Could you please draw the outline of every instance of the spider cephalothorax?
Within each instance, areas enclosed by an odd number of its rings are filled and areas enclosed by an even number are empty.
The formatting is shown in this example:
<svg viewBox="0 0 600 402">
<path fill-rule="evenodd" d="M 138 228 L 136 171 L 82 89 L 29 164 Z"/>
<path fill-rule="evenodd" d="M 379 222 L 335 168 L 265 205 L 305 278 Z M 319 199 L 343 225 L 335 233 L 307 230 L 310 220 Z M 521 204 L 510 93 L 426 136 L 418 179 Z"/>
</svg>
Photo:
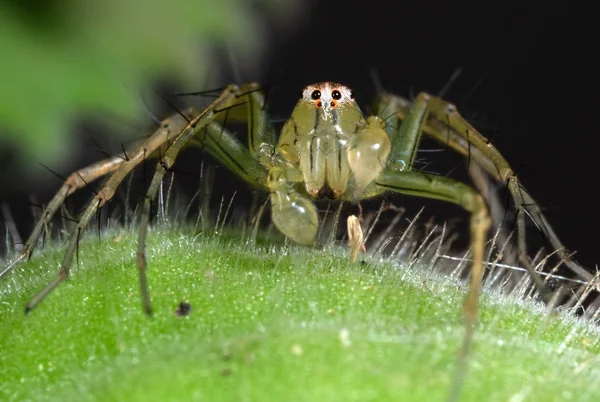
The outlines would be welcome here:
<svg viewBox="0 0 600 402">
<path fill-rule="evenodd" d="M 390 140 L 384 129 L 386 124 L 378 116 L 364 117 L 350 89 L 340 84 L 325 82 L 306 87 L 291 116 L 284 126 L 276 150 L 285 162 L 301 172 L 306 193 L 312 198 L 321 198 L 324 193 L 332 198 L 343 198 L 357 200 L 366 188 L 383 168 L 390 150 Z"/>
</svg>

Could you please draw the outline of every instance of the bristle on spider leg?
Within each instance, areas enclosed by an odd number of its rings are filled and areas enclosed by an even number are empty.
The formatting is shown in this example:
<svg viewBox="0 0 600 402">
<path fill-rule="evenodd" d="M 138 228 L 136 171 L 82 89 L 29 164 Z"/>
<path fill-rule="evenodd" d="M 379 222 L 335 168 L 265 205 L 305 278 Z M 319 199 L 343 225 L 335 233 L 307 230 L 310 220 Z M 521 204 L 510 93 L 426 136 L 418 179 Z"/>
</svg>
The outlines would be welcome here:
<svg viewBox="0 0 600 402">
<path fill-rule="evenodd" d="M 182 110 L 172 103 L 166 96 L 155 90 L 154 89 L 154 93 L 159 97 L 172 109 L 178 114 L 189 124 L 192 122 L 189 119 Z M 168 147 L 168 138 L 167 140 L 167 149 Z"/>
<path fill-rule="evenodd" d="M 376 94 L 379 95 L 385 92 L 384 87 L 380 78 L 378 71 L 374 67 L 370 67 L 372 68 L 369 68 L 369 75 L 374 87 L 376 91 Z"/>
<path fill-rule="evenodd" d="M 264 94 L 264 99 L 263 104 L 261 108 L 262 111 L 266 110 L 273 86 L 274 78 L 273 80 L 274 71 L 273 66 L 271 63 L 268 68 L 267 73 L 266 75 L 267 79 L 265 86 L 263 88 L 265 89 Z"/>
<path fill-rule="evenodd" d="M 156 126 L 160 126 L 161 125 L 161 121 L 151 109 L 146 98 L 142 92 L 140 92 L 139 95 L 140 103 L 142 107 L 143 110 L 149 118 L 153 121 Z"/>
<path fill-rule="evenodd" d="M 462 99 L 460 103 L 465 104 L 468 100 L 475 92 L 487 77 L 488 73 L 484 72 L 476 82 Z"/>
<path fill-rule="evenodd" d="M 213 98 L 217 98 L 227 87 L 218 87 L 216 88 L 207 90 L 190 92 L 177 92 L 172 95 L 175 96 L 182 96 L 180 97 L 189 96 L 205 96 Z"/>
<path fill-rule="evenodd" d="M 120 145 L 123 155 L 123 157 L 125 161 L 129 161 L 130 160 L 125 149 L 123 142 L 121 142 Z"/>
</svg>

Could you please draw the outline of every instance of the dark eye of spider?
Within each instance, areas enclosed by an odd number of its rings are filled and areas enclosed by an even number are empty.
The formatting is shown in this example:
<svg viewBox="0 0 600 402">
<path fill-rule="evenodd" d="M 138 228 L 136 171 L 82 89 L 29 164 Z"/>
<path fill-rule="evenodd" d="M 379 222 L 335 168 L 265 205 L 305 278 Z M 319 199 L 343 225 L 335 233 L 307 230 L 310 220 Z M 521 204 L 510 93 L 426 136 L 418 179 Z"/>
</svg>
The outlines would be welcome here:
<svg viewBox="0 0 600 402">
<path fill-rule="evenodd" d="M 316 100 L 320 98 L 321 96 L 321 94 L 319 90 L 316 90 L 312 92 L 311 96 L 313 100 Z"/>
<path fill-rule="evenodd" d="M 354 99 L 354 95 L 352 91 L 350 93 L 350 99 L 354 100 L 352 99 Z"/>
<path fill-rule="evenodd" d="M 340 100 L 342 96 L 340 92 L 338 90 L 334 90 L 332 93 L 332 98 L 335 100 Z"/>
</svg>

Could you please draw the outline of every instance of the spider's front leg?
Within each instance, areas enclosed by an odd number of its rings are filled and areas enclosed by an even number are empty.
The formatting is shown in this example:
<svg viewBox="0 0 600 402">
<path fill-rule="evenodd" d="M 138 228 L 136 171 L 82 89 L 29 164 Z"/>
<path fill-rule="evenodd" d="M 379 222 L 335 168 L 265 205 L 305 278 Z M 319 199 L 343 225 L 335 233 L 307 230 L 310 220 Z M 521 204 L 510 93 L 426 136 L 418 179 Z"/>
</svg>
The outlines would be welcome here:
<svg viewBox="0 0 600 402">
<path fill-rule="evenodd" d="M 459 205 L 471 213 L 471 240 L 473 256 L 472 277 L 471 286 L 465 304 L 465 314 L 468 326 L 473 327 L 477 317 L 477 304 L 483 272 L 483 257 L 485 237 L 490 226 L 490 220 L 487 207 L 481 195 L 469 186 L 456 180 L 447 177 L 411 171 L 415 158 L 421 134 L 424 128 L 429 112 L 431 97 L 422 92 L 410 106 L 395 102 L 393 97 L 383 97 L 378 100 L 375 108 L 378 113 L 393 113 L 389 116 L 395 118 L 385 126 L 391 139 L 392 146 L 388 162 L 388 169 L 382 171 L 375 181 L 375 189 L 370 190 L 376 193 L 387 190 L 434 199 L 438 199 Z M 405 115 L 401 125 L 396 115 L 400 112 Z"/>
<path fill-rule="evenodd" d="M 473 337 L 478 315 L 478 302 L 484 270 L 484 261 L 485 241 L 491 222 L 486 205 L 481 195 L 469 186 L 456 180 L 446 177 L 412 171 L 404 171 L 384 170 L 376 181 L 376 186 L 383 190 L 390 190 L 395 192 L 451 202 L 460 206 L 471 214 L 470 222 L 472 261 L 470 287 L 464 303 L 463 310 L 465 321 L 465 334 L 463 338 L 463 344 L 459 356 L 459 363 L 456 372 L 451 399 L 456 400 L 466 369 L 466 363 Z"/>
<path fill-rule="evenodd" d="M 419 141 L 429 114 L 431 97 L 421 93 L 411 105 L 403 104 L 388 96 L 381 97 L 375 108 L 380 114 L 383 112 L 390 117 L 386 129 L 391 139 L 392 146 L 387 167 L 375 180 L 375 188 L 370 188 L 373 194 L 389 190 L 400 193 L 450 202 L 460 206 L 471 214 L 470 223 L 472 259 L 471 282 L 463 307 L 463 312 L 465 319 L 465 333 L 450 397 L 453 400 L 457 399 L 465 372 L 468 354 L 473 340 L 478 314 L 478 302 L 484 270 L 485 239 L 491 223 L 487 207 L 481 195 L 468 185 L 447 177 L 412 171 Z M 404 117 L 400 126 L 399 118 L 401 113 Z"/>
<path fill-rule="evenodd" d="M 460 206 L 471 214 L 471 244 L 473 256 L 471 287 L 465 303 L 465 313 L 467 320 L 473 323 L 476 319 L 477 303 L 483 269 L 483 261 L 485 237 L 490 226 L 490 220 L 486 205 L 481 195 L 468 185 L 451 178 L 413 171 L 402 172 L 386 169 L 380 174 L 375 183 L 381 190 L 390 190 L 399 193 L 446 201 Z"/>
</svg>

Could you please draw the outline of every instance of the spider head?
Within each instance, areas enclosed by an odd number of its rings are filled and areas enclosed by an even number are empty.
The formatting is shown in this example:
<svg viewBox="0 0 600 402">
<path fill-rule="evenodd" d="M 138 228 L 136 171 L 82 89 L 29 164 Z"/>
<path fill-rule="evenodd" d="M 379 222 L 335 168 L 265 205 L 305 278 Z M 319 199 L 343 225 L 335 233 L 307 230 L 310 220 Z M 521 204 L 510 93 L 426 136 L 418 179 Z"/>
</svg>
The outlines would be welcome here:
<svg viewBox="0 0 600 402">
<path fill-rule="evenodd" d="M 332 82 L 322 82 L 307 86 L 302 92 L 301 102 L 311 106 L 313 109 L 322 110 L 322 115 L 325 120 L 329 119 L 332 113 L 332 112 L 342 110 L 345 106 L 355 105 L 354 97 L 352 91 L 344 85 Z"/>
<path fill-rule="evenodd" d="M 364 117 L 354 97 L 351 89 L 343 85 L 332 82 L 323 82 L 310 85 L 304 88 L 300 99 L 296 105 L 289 120 L 294 128 L 294 133 L 299 136 L 308 135 L 333 135 L 352 136 L 357 130 L 357 125 L 364 124 Z"/>
</svg>

